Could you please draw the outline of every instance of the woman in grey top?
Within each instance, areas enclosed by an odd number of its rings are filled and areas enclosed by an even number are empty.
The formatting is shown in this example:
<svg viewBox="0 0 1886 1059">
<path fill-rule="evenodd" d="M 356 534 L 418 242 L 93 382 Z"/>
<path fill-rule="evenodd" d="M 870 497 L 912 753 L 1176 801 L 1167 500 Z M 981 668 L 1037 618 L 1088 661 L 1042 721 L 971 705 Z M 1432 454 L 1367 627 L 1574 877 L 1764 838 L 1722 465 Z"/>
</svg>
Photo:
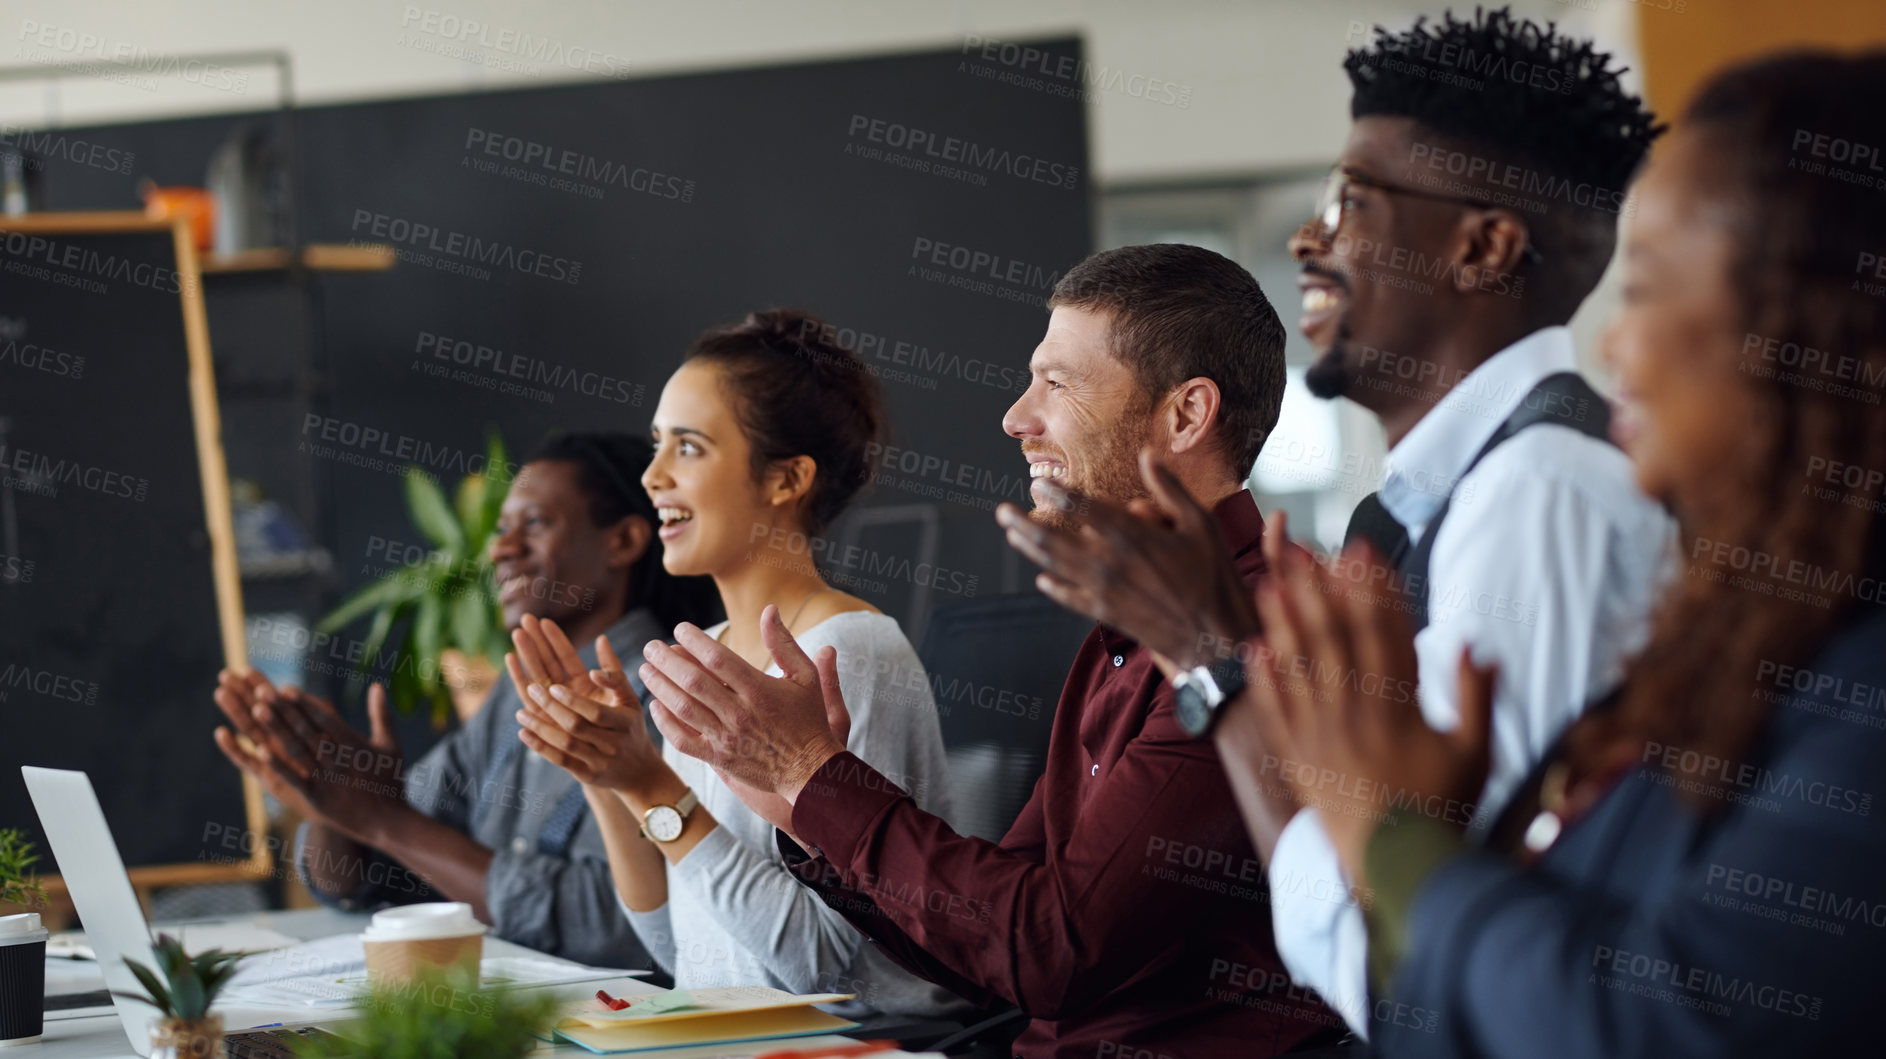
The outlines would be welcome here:
<svg viewBox="0 0 1886 1059">
<path fill-rule="evenodd" d="M 929 811 L 949 811 L 941 732 L 927 676 L 894 619 L 828 583 L 813 561 L 825 544 L 818 536 L 868 478 L 867 458 L 881 417 L 876 387 L 853 352 L 827 340 L 832 329 L 802 313 L 774 309 L 701 336 L 664 389 L 653 423 L 657 451 L 643 480 L 660 518 L 664 563 L 671 574 L 711 574 L 730 619 L 705 631 L 756 665 L 781 673 L 762 634 L 762 618 L 790 631 L 842 688 L 850 710 L 849 748 L 906 788 Z M 776 849 L 772 827 L 743 801 L 763 796 L 650 739 L 627 671 L 605 640 L 595 644 L 602 668 L 589 671 L 554 623 L 525 621 L 510 668 L 528 705 L 519 715 L 523 743 L 579 778 L 601 825 L 622 907 L 651 955 L 674 974 L 678 988 L 758 983 L 794 992 L 853 992 L 857 999 L 833 1008 L 843 1014 L 935 1015 L 961 1004 L 952 995 L 899 969 L 787 871 Z M 821 680 L 812 660 L 798 653 L 781 659 L 793 680 Z"/>
</svg>

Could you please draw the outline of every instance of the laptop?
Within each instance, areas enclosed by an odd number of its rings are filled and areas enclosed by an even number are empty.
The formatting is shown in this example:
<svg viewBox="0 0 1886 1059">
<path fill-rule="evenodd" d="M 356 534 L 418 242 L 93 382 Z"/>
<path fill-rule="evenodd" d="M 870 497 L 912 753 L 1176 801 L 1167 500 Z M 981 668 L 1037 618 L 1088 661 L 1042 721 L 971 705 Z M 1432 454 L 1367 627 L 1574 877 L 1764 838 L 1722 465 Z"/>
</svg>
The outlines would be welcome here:
<svg viewBox="0 0 1886 1059">
<path fill-rule="evenodd" d="M 155 962 L 149 928 L 89 778 L 84 772 L 22 766 L 22 774 L 66 887 L 71 896 L 131 1047 L 141 1056 L 151 1055 L 151 1026 L 160 1017 L 155 1008 L 118 994 L 146 992 L 124 962 L 127 957 L 154 968 Z M 321 1032 L 310 1029 L 276 1031 L 271 1034 L 229 1034 L 230 1054 L 289 1055 L 285 1044 L 278 1050 L 254 1045 L 275 1045 L 275 1038 Z"/>
</svg>

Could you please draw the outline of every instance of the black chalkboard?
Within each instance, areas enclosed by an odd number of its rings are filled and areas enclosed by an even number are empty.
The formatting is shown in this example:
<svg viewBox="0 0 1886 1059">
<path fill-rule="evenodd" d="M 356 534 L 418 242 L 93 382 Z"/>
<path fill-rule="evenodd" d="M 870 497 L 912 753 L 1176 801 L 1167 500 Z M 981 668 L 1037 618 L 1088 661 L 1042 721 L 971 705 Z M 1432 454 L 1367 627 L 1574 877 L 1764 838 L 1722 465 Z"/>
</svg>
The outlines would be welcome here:
<svg viewBox="0 0 1886 1059">
<path fill-rule="evenodd" d="M 1025 500 L 1026 466 L 1000 420 L 1025 383 L 1054 277 L 1092 250 L 1086 86 L 1005 66 L 1007 51 L 958 46 L 904 54 L 296 108 L 296 233 L 310 243 L 389 243 L 402 254 L 390 272 L 212 275 L 206 281 L 229 466 L 290 508 L 333 557 L 337 595 L 388 572 L 387 545 L 418 542 L 397 474 L 407 461 L 455 481 L 495 426 L 520 456 L 554 429 L 646 431 L 662 384 L 698 332 L 760 306 L 791 305 L 821 313 L 858 347 L 883 383 L 891 434 L 873 462 L 874 481 L 834 535 L 858 525 L 854 563 L 834 571 L 848 588 L 901 619 L 915 640 L 924 606 L 1025 589 L 1025 573 L 990 516 L 1001 499 Z M 248 112 L 96 126 L 81 131 L 123 163 L 114 169 L 51 153 L 43 161 L 44 204 L 51 210 L 121 209 L 137 203 L 137 181 L 197 186 L 219 144 L 274 115 Z M 308 660 L 308 680 L 364 727 L 364 706 L 341 687 L 357 628 Z M 176 747 L 198 739 L 216 784 L 236 775 L 207 740 L 215 709 L 204 696 Z M 1084 70 L 1079 40 L 1028 41 L 1043 70 Z M 399 726 L 408 755 L 420 754 L 438 734 L 421 718 Z M 189 856 L 224 849 L 205 840 Z"/>
<path fill-rule="evenodd" d="M 227 509 L 196 266 L 172 228 L 131 213 L 0 220 L 0 573 L 0 823 L 30 832 L 45 858 L 35 869 L 56 873 L 20 775 L 20 764 L 82 769 L 91 776 L 128 867 L 198 862 L 205 830 L 224 827 L 239 835 L 248 816 L 244 785 L 210 741 L 209 693 L 229 647 L 242 645 Z M 205 493 L 205 466 L 215 468 L 210 496 Z M 225 604 L 219 608 L 219 562 Z"/>
</svg>

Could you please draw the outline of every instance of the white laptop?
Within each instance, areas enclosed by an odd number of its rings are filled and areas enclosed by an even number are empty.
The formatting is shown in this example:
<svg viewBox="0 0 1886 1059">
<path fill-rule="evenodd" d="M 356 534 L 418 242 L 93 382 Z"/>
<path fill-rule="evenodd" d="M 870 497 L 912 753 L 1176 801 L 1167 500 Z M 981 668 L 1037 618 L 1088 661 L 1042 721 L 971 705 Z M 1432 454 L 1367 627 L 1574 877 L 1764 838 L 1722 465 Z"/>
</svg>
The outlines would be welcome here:
<svg viewBox="0 0 1886 1059">
<path fill-rule="evenodd" d="M 83 772 L 22 766 L 22 773 L 63 880 L 81 920 L 131 1046 L 141 1057 L 151 1054 L 151 1023 L 159 1016 L 154 1007 L 117 995 L 124 992 L 143 994 L 144 990 L 124 961 L 127 956 L 151 967 L 155 964 L 149 929 L 89 778 Z"/>
<path fill-rule="evenodd" d="M 71 896 L 131 1046 L 142 1056 L 150 1055 L 151 1025 L 159 1016 L 154 1007 L 116 995 L 122 992 L 145 993 L 123 960 L 128 956 L 152 967 L 155 963 L 149 928 L 90 780 L 84 772 L 22 766 L 22 773 L 62 877 Z M 600 982 L 616 992 L 653 992 L 654 988 L 633 978 L 647 972 L 597 969 L 547 957 L 529 960 L 486 957 L 487 973 L 495 971 L 523 984 L 550 988 L 574 998 Z M 290 960 L 294 974 L 318 982 L 323 996 L 334 991 L 330 965 L 318 960 L 311 964 Z M 546 960 L 569 969 L 557 975 L 546 974 L 540 966 Z M 305 943 L 300 949 L 310 953 L 341 938 Z M 323 1019 L 323 1029 L 345 1036 L 346 1026 Z M 294 982 L 263 975 L 279 987 L 293 986 Z M 351 936 L 345 939 L 357 955 L 360 942 Z M 311 975 L 307 966 L 323 968 Z"/>
</svg>

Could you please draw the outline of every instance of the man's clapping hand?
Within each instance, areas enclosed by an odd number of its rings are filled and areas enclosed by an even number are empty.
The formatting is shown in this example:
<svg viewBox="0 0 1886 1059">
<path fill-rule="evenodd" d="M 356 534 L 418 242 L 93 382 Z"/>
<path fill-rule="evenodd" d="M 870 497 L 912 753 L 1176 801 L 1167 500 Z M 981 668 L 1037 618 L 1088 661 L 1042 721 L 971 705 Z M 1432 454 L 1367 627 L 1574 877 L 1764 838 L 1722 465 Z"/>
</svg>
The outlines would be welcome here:
<svg viewBox="0 0 1886 1059">
<path fill-rule="evenodd" d="M 664 737 L 679 751 L 704 762 L 738 786 L 763 795 L 776 795 L 788 805 L 824 763 L 845 750 L 850 721 L 841 695 L 834 648 L 823 648 L 815 659 L 807 657 L 781 621 L 777 607 L 768 604 L 761 616 L 762 638 L 783 675 L 770 677 L 690 623 L 676 627 L 677 645 L 649 642 L 640 674 L 655 698 L 651 713 Z"/>
<path fill-rule="evenodd" d="M 384 688 L 376 682 L 367 691 L 371 735 L 363 735 L 346 724 L 328 702 L 291 685 L 278 690 L 258 672 L 239 674 L 224 670 L 212 698 L 234 727 L 217 727 L 213 733 L 216 744 L 233 763 L 258 779 L 269 793 L 307 819 L 333 828 L 356 840 L 371 844 L 390 815 L 405 810 L 403 755 L 392 732 Z M 246 748 L 235 733 L 247 738 Z"/>
</svg>

